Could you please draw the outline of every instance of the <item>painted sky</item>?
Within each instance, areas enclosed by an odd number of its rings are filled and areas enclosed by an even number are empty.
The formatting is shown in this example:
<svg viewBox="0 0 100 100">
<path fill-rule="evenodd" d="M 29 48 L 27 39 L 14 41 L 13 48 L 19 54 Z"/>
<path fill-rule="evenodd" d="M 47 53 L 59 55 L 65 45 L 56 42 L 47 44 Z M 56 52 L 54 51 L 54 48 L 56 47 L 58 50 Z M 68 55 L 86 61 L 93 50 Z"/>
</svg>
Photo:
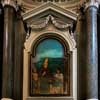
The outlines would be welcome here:
<svg viewBox="0 0 100 100">
<path fill-rule="evenodd" d="M 39 58 L 50 57 L 55 58 L 59 58 L 63 57 L 64 54 L 62 53 L 64 53 L 62 44 L 58 41 L 53 39 L 49 39 L 45 40 L 38 45 L 37 50 L 37 57 Z"/>
</svg>

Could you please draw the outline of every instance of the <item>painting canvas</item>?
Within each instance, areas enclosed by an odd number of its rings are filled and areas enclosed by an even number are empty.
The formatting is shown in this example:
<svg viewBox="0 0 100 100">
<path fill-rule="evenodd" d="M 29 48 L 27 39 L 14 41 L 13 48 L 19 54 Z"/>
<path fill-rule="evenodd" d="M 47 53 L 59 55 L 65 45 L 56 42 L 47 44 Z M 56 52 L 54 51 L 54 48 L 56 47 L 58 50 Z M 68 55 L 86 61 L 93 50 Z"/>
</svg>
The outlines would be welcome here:
<svg viewBox="0 0 100 100">
<path fill-rule="evenodd" d="M 45 96 L 50 95 L 66 95 L 67 93 L 67 79 L 64 75 L 66 74 L 65 60 L 64 55 L 64 49 L 62 45 L 59 41 L 52 39 L 48 39 L 43 41 L 37 46 L 36 55 L 36 57 L 32 57 L 31 60 L 31 95 L 44 95 L 42 96 L 47 95 Z"/>
</svg>

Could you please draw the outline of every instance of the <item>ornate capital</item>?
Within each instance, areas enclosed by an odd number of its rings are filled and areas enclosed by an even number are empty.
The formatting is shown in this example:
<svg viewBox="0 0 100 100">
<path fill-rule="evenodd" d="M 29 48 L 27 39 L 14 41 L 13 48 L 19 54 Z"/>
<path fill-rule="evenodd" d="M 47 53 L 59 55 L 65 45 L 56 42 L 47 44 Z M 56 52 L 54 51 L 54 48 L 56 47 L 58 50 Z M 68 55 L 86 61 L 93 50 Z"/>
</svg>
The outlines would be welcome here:
<svg viewBox="0 0 100 100">
<path fill-rule="evenodd" d="M 3 3 L 4 7 L 5 5 L 9 5 L 15 8 L 16 8 L 16 0 L 4 0 Z"/>
<path fill-rule="evenodd" d="M 99 7 L 99 3 L 95 0 L 88 0 L 90 1 L 86 3 L 86 5 L 85 10 L 90 7 L 93 6 L 97 8 Z"/>
</svg>

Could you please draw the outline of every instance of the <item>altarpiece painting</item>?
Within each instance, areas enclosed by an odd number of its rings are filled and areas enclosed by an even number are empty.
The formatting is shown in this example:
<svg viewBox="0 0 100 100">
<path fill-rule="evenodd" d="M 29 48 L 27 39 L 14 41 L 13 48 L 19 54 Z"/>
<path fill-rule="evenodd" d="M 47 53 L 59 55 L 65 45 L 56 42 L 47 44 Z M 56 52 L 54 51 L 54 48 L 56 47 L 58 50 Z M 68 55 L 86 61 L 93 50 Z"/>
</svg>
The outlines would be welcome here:
<svg viewBox="0 0 100 100">
<path fill-rule="evenodd" d="M 65 53 L 63 45 L 58 40 L 54 39 L 46 39 L 42 41 L 37 45 L 36 49 L 36 53 L 35 57 L 33 56 L 31 56 L 31 79 L 30 84 L 31 84 L 30 86 L 31 96 L 53 96 L 57 95 L 55 96 L 60 96 L 69 95 L 70 93 L 70 87 L 69 82 L 70 84 L 69 65 L 69 56 L 66 57 L 64 51 Z"/>
</svg>

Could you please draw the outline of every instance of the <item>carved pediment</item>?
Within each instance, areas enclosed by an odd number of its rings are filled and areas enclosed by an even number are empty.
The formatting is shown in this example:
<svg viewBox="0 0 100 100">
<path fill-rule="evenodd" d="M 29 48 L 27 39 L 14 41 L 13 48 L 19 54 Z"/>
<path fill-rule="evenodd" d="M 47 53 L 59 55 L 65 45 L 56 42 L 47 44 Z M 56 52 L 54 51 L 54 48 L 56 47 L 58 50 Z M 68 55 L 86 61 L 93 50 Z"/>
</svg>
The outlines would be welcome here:
<svg viewBox="0 0 100 100">
<path fill-rule="evenodd" d="M 60 19 L 54 16 L 50 15 L 49 15 L 45 17 L 37 20 L 35 21 L 32 20 L 32 21 L 28 23 L 28 27 L 29 26 L 34 30 L 42 29 L 46 28 L 49 24 L 51 24 L 56 28 L 62 30 L 62 29 L 65 30 L 72 26 L 72 22 L 73 24 L 72 20 L 71 22 L 67 22 L 67 23 Z"/>
<path fill-rule="evenodd" d="M 77 11 L 77 8 L 79 4 L 80 0 L 22 0 L 22 4 L 24 5 L 25 11 L 27 11 L 31 9 L 34 9 L 39 6 L 45 4 L 49 2 L 51 2 L 58 5 L 63 8 L 65 9 L 69 9 L 75 12 Z"/>
<path fill-rule="evenodd" d="M 28 22 L 27 23 L 27 26 L 31 28 L 33 32 L 34 31 L 37 31 L 44 30 L 48 27 L 50 26 L 50 29 L 52 27 L 49 25 L 52 25 L 53 28 L 61 31 L 69 31 L 70 35 L 71 33 L 71 28 L 72 28 L 74 23 L 77 19 L 77 15 L 73 12 L 68 10 L 66 10 L 50 2 L 46 3 L 48 4 L 43 5 L 36 9 L 34 9 L 28 12 L 23 15 L 24 21 Z"/>
<path fill-rule="evenodd" d="M 58 6 L 57 5 L 50 2 L 49 2 L 45 4 L 44 4 L 39 7 L 35 9 L 33 9 L 29 11 L 24 14 L 23 15 L 24 20 L 26 20 L 30 18 L 32 18 L 38 15 L 40 15 L 41 18 L 42 15 L 44 15 L 44 13 L 47 14 L 54 13 L 52 12 L 57 13 L 58 13 L 58 16 L 61 15 L 69 18 L 73 20 L 76 20 L 77 18 L 77 14 L 74 12 L 70 11 L 66 9 L 66 10 Z M 39 14 L 43 14 L 41 15 Z"/>
</svg>

